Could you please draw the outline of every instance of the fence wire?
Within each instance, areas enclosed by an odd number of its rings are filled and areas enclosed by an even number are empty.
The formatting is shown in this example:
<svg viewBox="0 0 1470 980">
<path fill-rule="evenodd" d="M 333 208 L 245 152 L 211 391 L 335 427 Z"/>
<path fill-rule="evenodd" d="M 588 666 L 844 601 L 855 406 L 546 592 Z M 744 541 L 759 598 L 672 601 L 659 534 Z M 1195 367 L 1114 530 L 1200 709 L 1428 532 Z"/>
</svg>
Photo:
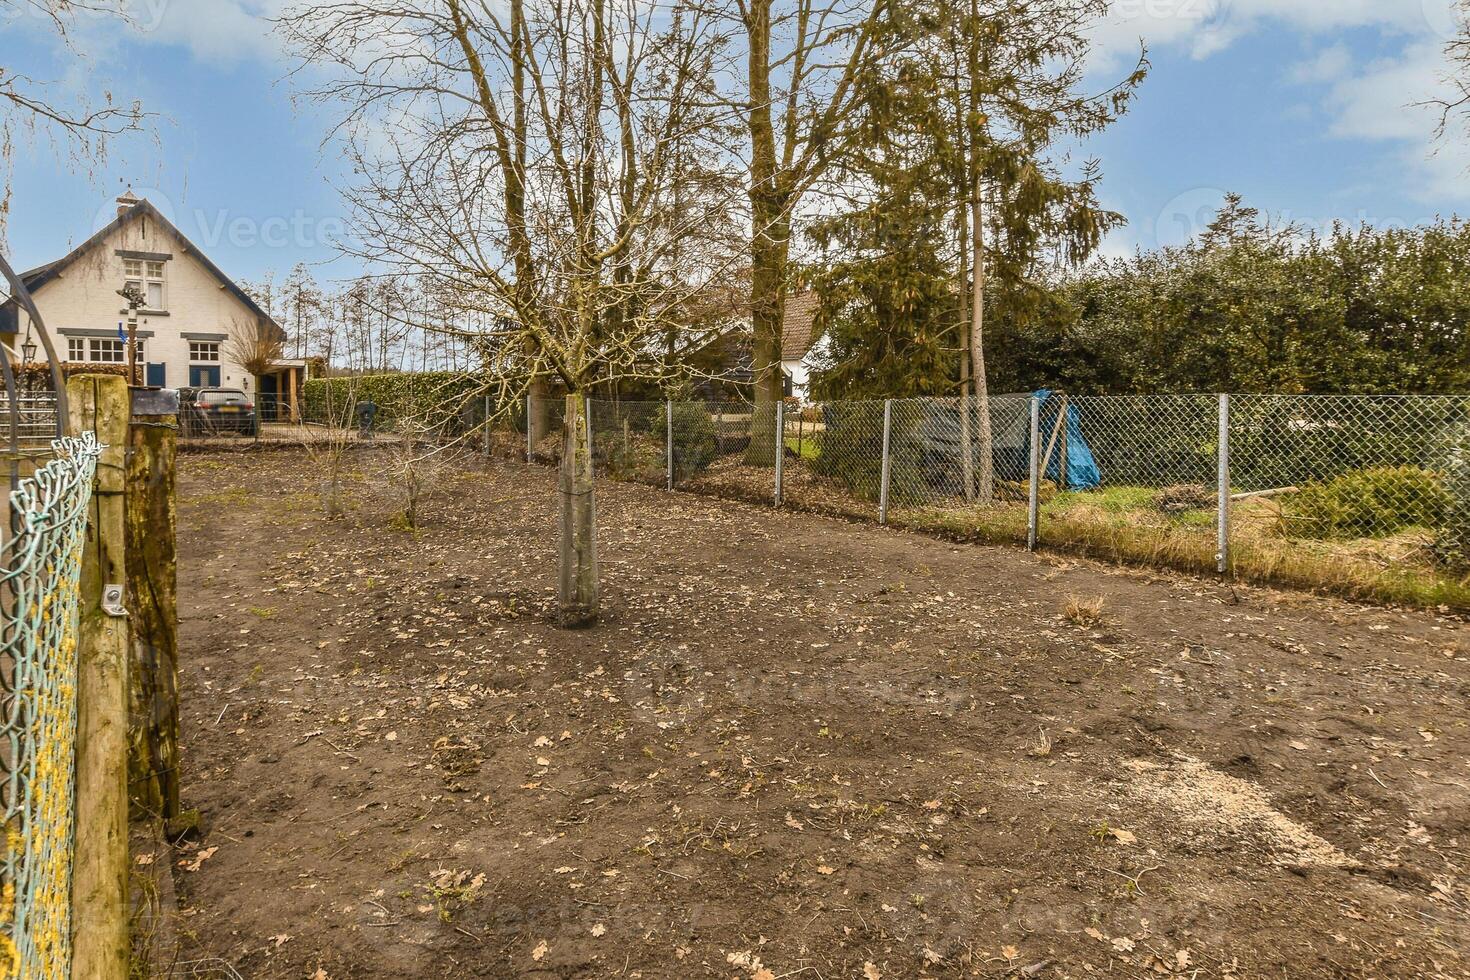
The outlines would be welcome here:
<svg viewBox="0 0 1470 980">
<path fill-rule="evenodd" d="M 1145 395 L 1078 397 L 1044 392 L 975 397 L 780 403 L 594 400 L 590 403 L 594 457 L 599 476 L 916 528 L 970 540 L 1025 541 L 1109 558 L 1232 572 L 1236 577 L 1345 588 L 1351 592 L 1470 608 L 1470 399 L 1454 396 Z M 561 455 L 562 399 L 528 402 L 512 423 L 519 458 L 554 464 Z M 486 434 L 487 453 L 502 443 Z"/>
<path fill-rule="evenodd" d="M 1111 557 L 1177 557 L 1187 552 L 1191 562 L 1204 567 L 1214 561 L 1218 547 L 1219 396 L 1209 395 L 1141 395 L 1093 397 L 1050 397 L 1043 404 L 1039 441 L 1046 463 L 1037 538 L 1044 544 L 1086 545 Z M 1086 453 L 1090 467 L 1078 466 L 1081 453 Z"/>
<path fill-rule="evenodd" d="M 71 972 L 70 895 L 73 842 L 79 577 L 82 548 L 99 447 L 93 434 L 53 441 L 56 458 L 22 481 L 10 497 L 10 533 L 0 577 L 0 777 L 6 824 L 5 859 L 0 865 L 0 978 L 67 977 Z"/>
<path fill-rule="evenodd" d="M 616 479 L 665 486 L 667 478 L 667 403 L 650 401 L 617 401 L 589 399 L 590 433 L 595 474 Z"/>
<path fill-rule="evenodd" d="M 1384 565 L 1408 560 L 1452 566 L 1465 561 L 1470 535 L 1470 488 L 1467 484 L 1466 457 L 1470 399 L 1458 397 L 1300 396 L 1242 395 L 1230 398 L 1231 502 L 1232 538 L 1247 543 L 1270 537 L 1288 540 L 1309 551 L 1337 550 L 1348 560 Z"/>
</svg>

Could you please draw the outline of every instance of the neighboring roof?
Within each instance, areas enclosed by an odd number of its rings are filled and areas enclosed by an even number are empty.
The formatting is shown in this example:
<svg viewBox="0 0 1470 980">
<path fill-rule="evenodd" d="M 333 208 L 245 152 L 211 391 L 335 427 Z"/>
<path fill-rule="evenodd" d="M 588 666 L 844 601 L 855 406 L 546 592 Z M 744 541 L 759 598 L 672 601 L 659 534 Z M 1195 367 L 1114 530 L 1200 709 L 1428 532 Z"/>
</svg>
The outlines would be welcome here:
<svg viewBox="0 0 1470 980">
<path fill-rule="evenodd" d="M 151 217 L 170 233 L 181 243 L 183 252 L 194 257 L 233 295 L 261 321 L 275 328 L 284 339 L 286 332 L 240 287 L 226 275 L 148 200 L 142 199 L 67 255 L 57 260 L 24 273 L 20 277 L 32 294 L 58 277 L 79 259 L 93 249 L 100 246 L 114 234 L 128 224 L 143 217 Z M 13 301 L 7 304 L 6 315 L 0 316 L 0 332 L 15 333 L 18 327 Z"/>
<path fill-rule="evenodd" d="M 788 361 L 803 359 L 820 337 L 814 336 L 814 319 L 819 307 L 819 299 L 815 293 L 808 291 L 786 296 L 783 326 L 782 359 Z"/>
</svg>

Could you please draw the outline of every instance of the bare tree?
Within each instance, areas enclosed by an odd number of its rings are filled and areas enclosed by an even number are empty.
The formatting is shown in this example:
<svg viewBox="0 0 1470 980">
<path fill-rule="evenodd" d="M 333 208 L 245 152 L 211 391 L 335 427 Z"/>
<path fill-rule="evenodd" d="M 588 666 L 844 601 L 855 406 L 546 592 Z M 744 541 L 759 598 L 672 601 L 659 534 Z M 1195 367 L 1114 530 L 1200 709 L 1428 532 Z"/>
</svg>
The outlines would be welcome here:
<svg viewBox="0 0 1470 980">
<path fill-rule="evenodd" d="M 394 427 L 395 442 L 390 443 L 388 451 L 391 483 L 397 494 L 402 508 L 395 517 L 407 531 L 416 531 L 420 528 L 423 505 L 442 489 L 448 475 L 459 470 L 467 453 L 462 441 L 447 437 L 443 431 L 422 418 L 410 418 L 396 423 Z"/>
<path fill-rule="evenodd" d="M 284 356 L 286 339 L 284 332 L 273 322 L 257 319 L 248 319 L 237 317 L 232 320 L 228 326 L 223 352 L 228 359 L 240 365 L 253 379 L 257 402 L 260 396 L 261 378 L 271 370 Z"/>
<path fill-rule="evenodd" d="M 8 171 L 16 138 L 22 135 L 44 135 L 55 142 L 59 156 L 74 163 L 90 165 L 104 161 L 110 140 L 125 133 L 145 131 L 151 117 L 138 101 L 117 104 L 111 92 L 104 90 L 95 101 L 88 98 L 58 96 L 53 85 L 0 63 L 0 148 L 6 169 L 5 192 L 0 199 L 0 231 L 9 213 L 13 193 Z M 126 7 L 106 0 L 0 0 L 0 20 L 13 22 L 32 17 L 60 41 L 75 58 L 83 57 L 75 41 L 75 26 L 79 17 L 107 15 L 126 25 Z"/>
<path fill-rule="evenodd" d="M 346 463 L 354 442 L 353 420 L 356 408 L 356 380 L 351 378 L 343 390 L 334 384 L 324 387 L 323 401 L 314 418 L 303 422 L 299 429 L 301 445 L 308 458 L 309 472 L 320 478 L 318 496 L 327 518 L 337 518 L 343 514 L 342 486 Z"/>
<path fill-rule="evenodd" d="M 1456 118 L 1463 121 L 1470 120 L 1470 0 L 1455 0 L 1454 4 L 1457 32 L 1446 45 L 1445 52 L 1450 64 L 1450 70 L 1444 80 L 1450 91 L 1446 97 L 1434 100 L 1430 104 L 1439 110 L 1440 116 L 1436 131 L 1436 139 L 1444 139 Z"/>
<path fill-rule="evenodd" d="M 748 198 L 751 222 L 750 257 L 750 293 L 756 397 L 761 403 L 779 400 L 783 393 L 781 365 L 785 294 L 788 287 L 793 221 L 802 199 L 839 155 L 846 138 L 844 127 L 853 107 L 855 74 L 871 52 L 875 29 L 887 7 L 887 0 L 733 0 L 746 49 L 745 89 L 740 100 L 749 139 Z M 771 455 L 752 444 L 752 454 Z"/>
<path fill-rule="evenodd" d="M 672 368 L 660 354 L 669 330 L 683 330 L 682 306 L 705 287 L 675 261 L 681 248 L 708 239 L 699 207 L 677 214 L 672 203 L 693 159 L 728 159 L 730 121 L 715 92 L 716 60 L 725 46 L 716 21 L 693 7 L 622 0 L 346 0 L 288 10 L 280 25 L 305 66 L 329 76 L 312 94 L 343 109 L 337 132 L 345 137 L 359 177 L 351 196 L 359 257 L 424 284 L 453 315 L 444 318 L 453 334 L 473 341 L 487 374 L 504 380 L 491 391 L 508 412 L 531 386 L 550 382 L 567 392 L 561 474 L 560 616 L 567 625 L 591 624 L 599 611 L 594 491 L 585 397 L 593 386 L 632 377 L 663 378 Z M 729 212 L 730 200 L 705 204 Z"/>
</svg>

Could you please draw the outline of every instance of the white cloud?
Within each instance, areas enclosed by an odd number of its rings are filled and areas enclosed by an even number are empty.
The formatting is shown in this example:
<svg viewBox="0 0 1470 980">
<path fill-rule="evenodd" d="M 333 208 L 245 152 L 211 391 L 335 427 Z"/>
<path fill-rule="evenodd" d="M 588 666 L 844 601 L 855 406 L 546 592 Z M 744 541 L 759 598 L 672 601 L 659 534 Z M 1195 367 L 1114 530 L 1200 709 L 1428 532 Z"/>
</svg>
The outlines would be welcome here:
<svg viewBox="0 0 1470 980">
<path fill-rule="evenodd" d="M 280 56 L 280 45 L 272 35 L 268 17 L 276 15 L 286 4 L 285 0 L 127 0 L 133 15 L 136 36 L 146 42 L 185 47 L 198 61 L 214 64 L 256 59 L 272 60 Z"/>
<path fill-rule="evenodd" d="M 1442 41 L 1454 35 L 1456 21 L 1454 11 L 1456 0 L 1112 0 L 1109 16 L 1095 28 L 1094 36 L 1101 60 L 1110 66 L 1135 51 L 1140 38 L 1150 49 L 1183 48 L 1196 58 L 1206 58 L 1261 30 L 1282 27 L 1313 35 L 1366 27 L 1412 36 L 1434 37 Z"/>
<path fill-rule="evenodd" d="M 1098 70 L 1114 69 L 1135 51 L 1140 37 L 1152 51 L 1181 50 L 1200 60 L 1264 32 L 1285 30 L 1327 43 L 1312 56 L 1284 71 L 1285 82 L 1307 87 L 1327 121 L 1327 135 L 1346 140 L 1394 144 L 1392 155 L 1412 197 L 1425 202 L 1464 202 L 1470 199 L 1470 136 L 1433 139 L 1438 113 L 1429 103 L 1445 88 L 1445 42 L 1456 34 L 1458 0 L 1113 0 L 1110 15 L 1095 31 Z M 1355 29 L 1371 29 L 1398 51 L 1388 57 L 1358 62 L 1340 34 Z"/>
<path fill-rule="evenodd" d="M 1346 45 L 1336 44 L 1324 49 L 1312 58 L 1295 66 L 1290 73 L 1291 80 L 1300 84 L 1307 84 L 1335 82 L 1347 74 L 1352 65 L 1352 56 Z"/>
<path fill-rule="evenodd" d="M 1409 179 L 1410 194 L 1423 201 L 1470 201 L 1470 183 L 1465 179 L 1470 162 L 1470 140 L 1461 132 L 1452 132 L 1437 142 L 1434 137 L 1440 111 L 1432 104 L 1435 97 L 1444 94 L 1446 68 L 1440 41 L 1429 38 L 1406 44 L 1397 57 L 1371 61 L 1354 70 L 1342 69 L 1332 84 L 1326 101 L 1331 117 L 1328 133 L 1341 139 L 1403 143 L 1399 159 Z"/>
</svg>

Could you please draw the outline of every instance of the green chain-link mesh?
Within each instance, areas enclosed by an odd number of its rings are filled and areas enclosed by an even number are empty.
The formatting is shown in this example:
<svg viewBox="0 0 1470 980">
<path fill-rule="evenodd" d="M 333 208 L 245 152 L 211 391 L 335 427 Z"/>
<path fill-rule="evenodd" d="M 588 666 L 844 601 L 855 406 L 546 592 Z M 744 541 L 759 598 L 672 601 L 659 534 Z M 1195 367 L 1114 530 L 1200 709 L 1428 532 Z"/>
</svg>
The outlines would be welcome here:
<svg viewBox="0 0 1470 980">
<path fill-rule="evenodd" d="M 79 576 L 87 514 L 100 449 L 93 433 L 53 442 L 56 457 L 10 494 L 10 537 L 0 557 L 0 798 L 5 814 L 5 853 L 0 868 L 0 978 L 69 978 L 71 973 L 70 900 L 73 843 Z"/>
</svg>

